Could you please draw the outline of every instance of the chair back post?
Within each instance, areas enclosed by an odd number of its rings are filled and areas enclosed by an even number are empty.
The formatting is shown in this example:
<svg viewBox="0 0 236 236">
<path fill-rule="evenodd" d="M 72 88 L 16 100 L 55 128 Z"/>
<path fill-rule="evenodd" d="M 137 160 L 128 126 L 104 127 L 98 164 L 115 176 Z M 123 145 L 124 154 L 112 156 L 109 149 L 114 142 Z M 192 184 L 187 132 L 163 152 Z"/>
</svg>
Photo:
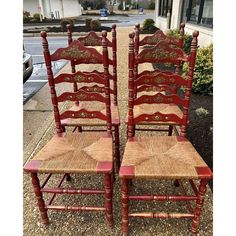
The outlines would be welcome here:
<svg viewBox="0 0 236 236">
<path fill-rule="evenodd" d="M 136 24 L 135 27 L 135 32 L 134 47 L 134 54 L 135 58 L 137 57 L 139 50 L 139 46 L 140 38 L 139 33 L 140 35 L 140 24 Z M 135 61 L 134 63 L 134 78 L 136 81 L 138 74 L 138 65 Z M 136 92 L 137 88 L 135 86 L 134 88 L 134 97 L 138 96 L 137 95 L 137 90 Z"/>
<path fill-rule="evenodd" d="M 73 39 L 72 38 L 72 28 L 70 24 L 68 24 L 66 25 L 67 29 L 68 42 L 68 46 L 72 43 Z M 76 72 L 75 68 L 75 64 L 73 60 L 70 61 L 71 65 L 71 72 L 74 73 Z M 73 82 L 73 87 L 75 92 L 78 91 L 78 87 L 76 81 L 74 84 Z"/>
<path fill-rule="evenodd" d="M 64 130 L 61 124 L 60 117 L 60 113 L 59 113 L 57 97 L 55 87 L 54 78 L 51 66 L 51 58 L 48 46 L 47 35 L 48 34 L 44 31 L 42 31 L 41 34 L 43 50 L 44 50 L 44 57 L 47 69 L 48 80 L 50 89 L 51 99 L 53 106 L 54 117 L 56 128 L 56 132 L 59 134 L 63 132 Z"/>
<path fill-rule="evenodd" d="M 114 99 L 114 105 L 117 105 L 117 53 L 116 55 L 117 51 L 117 47 L 116 30 L 116 24 L 113 24 L 112 27 L 112 49 L 113 65 L 113 83 Z"/>
<path fill-rule="evenodd" d="M 107 131 L 110 136 L 112 133 L 111 117 L 111 113 L 110 104 L 111 104 L 110 97 L 110 89 L 109 76 L 108 65 L 109 67 L 108 58 L 107 37 L 107 33 L 108 32 L 104 31 L 102 33 L 102 43 L 103 59 L 104 75 L 105 85 L 105 89 L 106 107 L 107 125 Z"/>
<path fill-rule="evenodd" d="M 198 31 L 194 31 L 193 33 L 193 37 L 191 45 L 191 49 L 189 59 L 189 69 L 187 77 L 187 81 L 188 81 L 186 88 L 185 97 L 184 99 L 188 102 L 186 102 L 186 106 L 183 107 L 183 124 L 181 127 L 181 131 L 180 136 L 186 136 L 186 129 L 188 122 L 189 112 L 190 100 L 192 84 L 196 59 L 196 56 L 198 44 L 198 37 L 199 33 Z"/>
<path fill-rule="evenodd" d="M 129 91 L 128 98 L 128 138 L 130 138 L 134 136 L 134 128 L 133 130 L 134 124 L 134 116 L 133 112 L 134 102 L 134 38 L 135 34 L 134 32 L 129 34 L 130 41 L 129 44 L 129 52 L 128 56 L 129 68 L 129 78 L 128 87 Z"/>
</svg>

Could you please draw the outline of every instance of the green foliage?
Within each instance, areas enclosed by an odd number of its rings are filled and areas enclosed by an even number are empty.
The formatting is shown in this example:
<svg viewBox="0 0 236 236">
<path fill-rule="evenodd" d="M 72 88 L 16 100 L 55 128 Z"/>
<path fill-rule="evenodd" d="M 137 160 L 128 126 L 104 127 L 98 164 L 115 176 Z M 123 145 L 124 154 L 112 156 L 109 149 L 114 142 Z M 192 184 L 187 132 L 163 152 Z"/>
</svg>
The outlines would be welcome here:
<svg viewBox="0 0 236 236">
<path fill-rule="evenodd" d="M 123 4 L 121 2 L 118 6 L 118 10 L 123 10 Z"/>
<path fill-rule="evenodd" d="M 105 7 L 106 5 L 106 0 L 83 0 L 85 1 L 81 1 L 81 4 L 85 11 L 89 7 L 93 8 L 91 9 L 96 9 L 98 10 Z"/>
<path fill-rule="evenodd" d="M 34 15 L 33 13 L 33 18 L 37 20 L 38 21 L 40 21 L 40 14 L 39 13 L 35 13 Z M 43 18 L 42 14 L 41 16 L 41 20 Z"/>
<path fill-rule="evenodd" d="M 90 27 L 90 26 L 92 19 L 93 18 L 87 18 L 86 17 L 85 22 L 86 27 Z"/>
<path fill-rule="evenodd" d="M 23 11 L 23 16 L 28 17 L 30 17 L 30 12 L 27 11 Z"/>
<path fill-rule="evenodd" d="M 208 115 L 209 113 L 210 112 L 206 109 L 202 107 L 198 108 L 195 110 L 195 112 L 198 116 L 202 116 L 203 117 Z"/>
<path fill-rule="evenodd" d="M 186 53 L 189 53 L 191 48 L 192 36 L 189 34 L 185 33 L 183 39 L 184 39 L 184 43 L 183 48 Z M 177 29 L 170 29 L 167 33 L 168 36 L 171 36 L 177 39 L 179 38 L 179 30 Z"/>
<path fill-rule="evenodd" d="M 155 8 L 155 2 L 153 0 L 151 3 L 150 1 L 150 5 L 149 3 L 148 9 L 154 10 Z"/>
<path fill-rule="evenodd" d="M 101 24 L 99 20 L 92 20 L 90 24 L 90 28 L 93 30 L 99 29 L 101 26 Z"/>
<path fill-rule="evenodd" d="M 60 23 L 62 30 L 62 31 L 66 31 L 67 30 L 66 25 L 69 24 L 70 24 L 72 28 L 74 27 L 74 23 L 73 19 L 67 18 L 63 18 L 60 22 Z"/>
<path fill-rule="evenodd" d="M 210 46 L 200 48 L 197 50 L 197 54 L 196 61 L 194 77 L 192 87 L 192 91 L 196 93 L 199 93 L 205 95 L 213 95 L 213 44 L 208 45 Z M 183 66 L 183 76 L 186 77 L 188 69 L 188 65 L 185 63 Z"/>
<path fill-rule="evenodd" d="M 145 19 L 143 23 L 143 30 L 151 30 L 155 27 L 154 23 L 155 24 L 154 20 L 149 18 L 147 19 Z"/>
</svg>

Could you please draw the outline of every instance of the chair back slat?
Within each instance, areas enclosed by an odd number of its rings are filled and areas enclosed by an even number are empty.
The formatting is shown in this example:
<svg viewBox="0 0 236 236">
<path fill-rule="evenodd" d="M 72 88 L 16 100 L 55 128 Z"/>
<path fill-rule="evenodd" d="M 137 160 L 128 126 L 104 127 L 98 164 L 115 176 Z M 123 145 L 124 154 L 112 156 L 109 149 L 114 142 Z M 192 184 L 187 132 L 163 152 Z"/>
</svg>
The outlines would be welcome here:
<svg viewBox="0 0 236 236">
<path fill-rule="evenodd" d="M 139 97 L 134 99 L 134 105 L 147 104 L 161 104 L 159 103 L 166 104 L 174 104 L 184 106 L 186 106 L 186 100 L 182 99 L 177 95 L 172 95 L 166 96 L 168 95 L 163 95 L 162 93 L 158 93 L 154 95 L 143 95 Z"/>
<path fill-rule="evenodd" d="M 163 31 L 159 30 L 157 30 L 153 35 L 144 37 L 141 41 L 140 39 L 139 46 L 150 45 L 155 45 L 161 41 L 164 40 L 170 43 L 178 46 L 179 44 L 179 40 L 173 37 L 168 36 L 163 33 Z"/>
<path fill-rule="evenodd" d="M 178 65 L 180 61 L 188 61 L 188 55 L 180 48 L 175 45 L 167 43 L 169 42 L 164 40 L 157 44 L 153 47 L 144 49 L 136 56 L 136 60 L 137 64 L 146 63 L 144 62 L 155 63 L 171 63 L 177 65 Z"/>
<path fill-rule="evenodd" d="M 135 125 L 136 124 L 141 123 L 145 121 L 146 122 L 158 122 L 156 123 L 163 122 L 168 123 L 168 122 L 175 125 L 183 125 L 183 119 L 174 114 L 164 114 L 160 112 L 155 112 L 157 113 L 149 114 L 142 114 L 138 116 L 133 119 Z"/>
<path fill-rule="evenodd" d="M 135 80 L 134 85 L 137 86 L 144 84 L 149 85 L 155 85 L 166 84 L 170 85 L 170 84 L 178 86 L 178 87 L 183 86 L 187 86 L 187 81 L 184 79 L 179 75 L 171 73 L 159 72 L 160 73 L 155 73 L 147 75 L 142 75 L 144 76 L 139 77 Z"/>
<path fill-rule="evenodd" d="M 150 85 L 144 84 L 146 85 L 141 85 L 137 87 L 136 91 L 138 92 L 136 93 L 145 92 L 143 91 L 148 92 L 167 92 L 173 94 L 171 93 L 175 93 L 176 89 L 173 87 L 172 87 L 165 85 L 158 85 L 152 86 L 154 85 Z"/>
<path fill-rule="evenodd" d="M 94 31 L 90 31 L 86 36 L 82 36 L 77 38 L 77 40 L 78 40 L 85 46 L 102 46 L 102 37 L 98 36 Z M 108 47 L 112 47 L 112 42 L 108 39 L 107 38 L 107 43 Z"/>
<path fill-rule="evenodd" d="M 84 86 L 79 89 L 82 90 L 83 90 L 87 92 L 92 92 L 101 93 L 105 93 L 105 88 L 103 87 L 101 87 L 97 85 L 92 85 L 94 86 Z M 114 94 L 114 92 L 111 88 L 110 90 L 110 94 Z"/>
<path fill-rule="evenodd" d="M 97 74 L 96 72 L 92 73 L 88 73 L 77 71 L 79 72 L 77 72 L 73 74 L 64 73 L 59 75 L 56 78 L 55 76 L 54 82 L 55 84 L 64 83 L 62 82 L 72 83 L 76 82 L 77 83 L 93 83 L 104 84 L 104 78 L 101 76 L 104 74 Z"/>
<path fill-rule="evenodd" d="M 71 60 L 69 61 L 73 60 L 75 64 L 83 64 L 81 63 L 88 64 L 103 64 L 103 58 L 102 56 L 96 49 L 92 48 L 88 48 L 82 45 L 79 41 L 75 40 L 68 46 L 69 47 L 57 49 L 51 56 L 51 60 L 53 61 L 62 60 L 60 59 Z M 110 64 L 112 64 L 111 60 L 108 60 Z"/>
<path fill-rule="evenodd" d="M 61 120 L 63 120 L 71 118 L 76 119 L 80 118 L 89 119 L 96 119 L 107 120 L 107 116 L 101 112 L 99 111 L 88 111 L 85 109 L 81 109 L 77 111 L 73 111 L 69 110 L 64 112 L 60 115 Z"/>
<path fill-rule="evenodd" d="M 67 92 L 63 93 L 59 96 L 58 97 L 58 102 L 71 101 L 99 101 L 105 103 L 105 97 L 100 94 L 101 93 L 91 92 L 87 92 L 80 88 L 78 91 L 74 92 Z"/>
</svg>

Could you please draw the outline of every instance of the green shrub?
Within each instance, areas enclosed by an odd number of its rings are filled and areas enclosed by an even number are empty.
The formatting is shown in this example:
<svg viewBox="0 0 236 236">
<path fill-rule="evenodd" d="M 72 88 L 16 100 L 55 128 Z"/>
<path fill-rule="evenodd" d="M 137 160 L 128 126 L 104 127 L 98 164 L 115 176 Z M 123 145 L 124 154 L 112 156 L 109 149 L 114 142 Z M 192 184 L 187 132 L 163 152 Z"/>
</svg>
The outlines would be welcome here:
<svg viewBox="0 0 236 236">
<path fill-rule="evenodd" d="M 90 28 L 93 30 L 99 29 L 101 26 L 101 24 L 99 20 L 92 20 L 90 24 Z"/>
<path fill-rule="evenodd" d="M 210 46 L 200 48 L 197 50 L 197 54 L 196 61 L 194 77 L 192 87 L 192 91 L 196 93 L 199 93 L 205 95 L 213 95 L 213 44 L 208 45 Z M 188 69 L 188 65 L 185 63 L 183 66 L 183 76 L 186 77 Z"/>
<path fill-rule="evenodd" d="M 184 43 L 183 48 L 186 53 L 189 53 L 191 48 L 192 36 L 189 34 L 185 33 L 183 39 L 184 39 Z M 177 40 L 179 37 L 179 30 L 177 29 L 170 29 L 167 33 L 168 36 L 171 36 L 176 38 Z"/>
<path fill-rule="evenodd" d="M 86 17 L 85 22 L 86 27 L 90 27 L 90 26 L 92 19 L 91 18 L 87 18 Z"/>
<path fill-rule="evenodd" d="M 30 12 L 26 11 L 23 11 L 23 16 L 30 17 Z"/>
<path fill-rule="evenodd" d="M 33 13 L 33 18 L 37 20 L 38 21 L 40 21 L 40 14 L 39 13 L 35 13 L 34 15 Z M 43 18 L 42 14 L 41 16 L 41 20 Z"/>
<path fill-rule="evenodd" d="M 154 23 L 155 24 L 154 20 L 152 19 L 147 18 L 149 19 L 145 19 L 143 23 L 143 30 L 151 30 L 155 27 Z"/>
<path fill-rule="evenodd" d="M 23 15 L 23 23 L 29 23 L 32 18 L 33 17 L 30 17 Z"/>
<path fill-rule="evenodd" d="M 61 20 L 60 23 L 62 31 L 66 31 L 67 30 L 66 25 L 69 24 L 70 24 L 73 29 L 74 25 L 74 21 L 73 20 L 68 18 L 65 18 Z"/>
</svg>

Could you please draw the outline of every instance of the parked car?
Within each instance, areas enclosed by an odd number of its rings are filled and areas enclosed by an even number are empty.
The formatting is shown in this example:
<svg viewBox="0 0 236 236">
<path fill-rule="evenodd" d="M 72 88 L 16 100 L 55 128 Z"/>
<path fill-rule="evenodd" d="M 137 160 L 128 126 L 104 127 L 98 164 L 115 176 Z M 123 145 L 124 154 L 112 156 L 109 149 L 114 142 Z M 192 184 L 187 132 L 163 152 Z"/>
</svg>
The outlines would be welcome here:
<svg viewBox="0 0 236 236">
<path fill-rule="evenodd" d="M 23 50 L 23 83 L 25 83 L 31 75 L 33 71 L 33 65 L 32 56 L 29 54 L 24 51 L 26 50 Z"/>
</svg>

